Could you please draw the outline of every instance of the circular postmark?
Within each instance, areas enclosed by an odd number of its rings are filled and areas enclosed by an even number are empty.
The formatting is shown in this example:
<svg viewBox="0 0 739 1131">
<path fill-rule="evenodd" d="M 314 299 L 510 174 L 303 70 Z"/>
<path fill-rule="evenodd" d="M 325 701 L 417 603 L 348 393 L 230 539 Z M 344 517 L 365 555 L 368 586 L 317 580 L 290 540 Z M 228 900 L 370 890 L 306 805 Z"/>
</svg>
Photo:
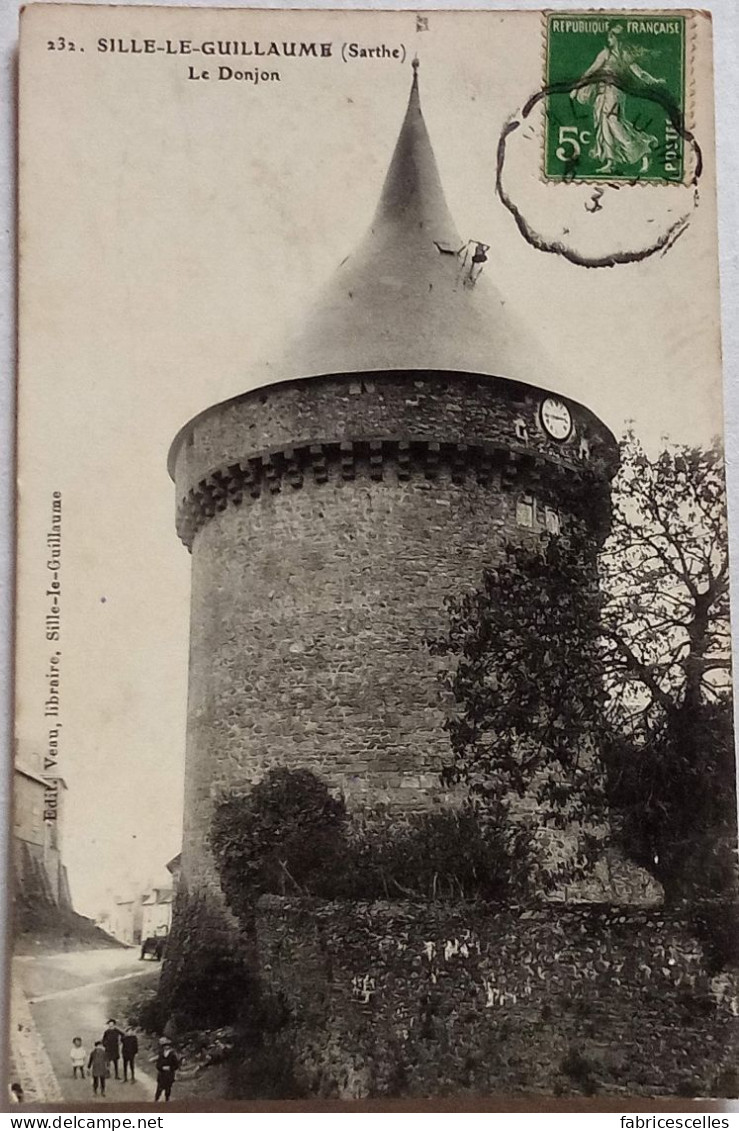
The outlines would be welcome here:
<svg viewBox="0 0 739 1131">
<path fill-rule="evenodd" d="M 601 14 L 565 17 L 546 15 L 546 82 L 506 124 L 498 141 L 496 190 L 526 240 L 539 250 L 563 256 L 579 266 L 600 267 L 635 262 L 668 250 L 687 228 L 699 201 L 698 186 L 702 168 L 701 148 L 686 124 L 686 40 L 689 32 L 686 17 L 645 19 Z"/>
</svg>

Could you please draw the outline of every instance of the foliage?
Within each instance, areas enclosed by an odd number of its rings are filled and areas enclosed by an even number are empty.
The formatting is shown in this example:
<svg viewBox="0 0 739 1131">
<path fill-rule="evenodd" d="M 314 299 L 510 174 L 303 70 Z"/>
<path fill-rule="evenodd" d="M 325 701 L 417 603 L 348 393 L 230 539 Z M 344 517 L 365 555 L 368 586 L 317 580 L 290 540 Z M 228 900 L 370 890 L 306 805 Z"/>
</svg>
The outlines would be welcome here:
<svg viewBox="0 0 739 1131">
<path fill-rule="evenodd" d="M 608 770 L 609 795 L 622 837 L 633 859 L 656 874 L 671 900 L 720 897 L 735 888 L 736 830 L 735 763 L 731 701 L 727 697 L 715 703 L 701 704 L 689 712 L 679 706 L 665 715 L 662 726 L 641 743 L 617 738 L 604 748 Z"/>
<path fill-rule="evenodd" d="M 530 882 L 534 861 L 529 830 L 495 820 L 489 810 L 482 813 L 468 805 L 461 809 L 411 813 L 362 813 L 349 820 L 343 801 L 332 798 L 323 782 L 308 771 L 273 770 L 250 791 L 225 797 L 217 808 L 210 838 L 227 900 L 244 925 L 250 924 L 258 897 L 263 894 L 301 893 L 331 899 L 364 900 L 410 897 L 419 899 L 476 897 L 499 902 L 519 898 Z"/>
<path fill-rule="evenodd" d="M 168 1020 L 158 990 L 146 989 L 129 1003 L 125 1011 L 126 1024 L 135 1028 L 150 1033 L 162 1034 Z"/>
<path fill-rule="evenodd" d="M 717 444 L 707 450 L 676 445 L 665 449 L 655 461 L 649 459 L 631 432 L 621 447 L 621 468 L 614 486 L 613 527 L 600 559 L 601 584 L 607 597 L 603 609 L 603 669 L 609 695 L 610 713 L 621 729 L 643 743 L 661 731 L 675 710 L 684 710 L 680 726 L 689 725 L 691 711 L 725 698 L 730 688 L 729 567 L 722 454 Z"/>
<path fill-rule="evenodd" d="M 225 1099 L 243 1102 L 250 1100 L 260 1101 L 277 1100 L 283 1102 L 287 1100 L 302 1098 L 308 1094 L 305 1086 L 296 1079 L 293 1050 L 290 1032 L 274 1033 L 268 1028 L 257 1037 L 242 1035 L 242 1041 L 234 1050 L 234 1054 L 228 1062 L 228 1084 Z"/>
<path fill-rule="evenodd" d="M 668 899 L 723 899 L 736 894 L 736 827 L 735 768 L 730 685 L 729 570 L 722 455 L 717 445 L 706 450 L 682 446 L 665 449 L 656 460 L 650 460 L 631 433 L 622 444 L 621 469 L 614 489 L 614 524 L 600 559 L 603 592 L 602 667 L 613 738 L 606 746 L 611 802 L 620 816 L 624 842 L 635 859 L 652 869 L 664 885 Z"/>
<path fill-rule="evenodd" d="M 189 894 L 184 888 L 178 893 L 173 911 L 173 923 L 159 985 L 156 1007 L 151 1007 L 149 1017 L 155 1026 L 165 1020 L 179 1031 L 228 1025 L 238 1020 L 254 992 L 253 978 L 250 974 L 245 950 L 239 947 L 232 925 L 227 921 L 223 910 L 211 896 L 204 893 Z"/>
<path fill-rule="evenodd" d="M 601 819 L 604 807 L 601 780 L 592 771 L 594 745 L 604 723 L 605 691 L 597 676 L 600 654 L 598 633 L 601 601 L 594 555 L 584 529 L 573 524 L 568 537 L 553 537 L 532 548 L 509 545 L 498 569 L 484 571 L 480 588 L 448 603 L 450 627 L 446 638 L 432 642 L 433 652 L 451 659 L 447 679 L 452 705 L 447 722 L 454 759 L 443 775 L 448 784 L 462 783 L 482 807 L 509 814 L 513 798 L 527 796 L 538 804 L 539 819 L 559 829 L 580 829 L 580 864 L 584 863 L 593 844 L 587 830 Z"/>
<path fill-rule="evenodd" d="M 538 549 L 509 545 L 499 569 L 485 572 L 479 590 L 450 602 L 449 636 L 431 646 L 452 661 L 447 681 L 452 703 L 447 724 L 455 758 L 446 780 L 462 783 L 485 805 L 513 807 L 512 798 L 534 796 L 543 820 L 561 828 L 576 821 L 584 830 L 604 807 L 600 775 L 593 772 L 595 750 L 607 763 L 607 790 L 627 852 L 659 877 L 670 900 L 721 899 L 735 894 L 736 844 L 735 777 L 730 697 L 729 576 L 722 458 L 720 450 L 671 446 L 651 461 L 631 433 L 622 443 L 620 471 L 614 485 L 611 532 L 596 562 L 596 540 L 586 522 L 571 518 L 560 537 L 542 538 Z M 587 485 L 582 485 L 583 499 L 571 498 L 571 513 L 582 515 Z"/>
<path fill-rule="evenodd" d="M 477 898 L 496 903 L 507 903 L 522 898 L 531 885 L 535 862 L 531 833 L 527 827 L 516 827 L 467 805 L 459 809 L 447 809 L 407 814 L 375 814 L 353 826 L 347 846 L 347 864 L 337 891 L 341 897 L 360 899 L 410 897 L 420 899 L 447 898 Z"/>
<path fill-rule="evenodd" d="M 253 913 L 255 899 L 262 893 L 284 894 L 295 891 L 323 896 L 333 873 L 343 867 L 342 853 L 347 815 L 344 801 L 331 796 L 325 784 L 309 770 L 276 768 L 250 790 L 225 796 L 216 807 L 210 834 L 210 843 L 218 864 L 223 891 L 229 904 L 242 921 L 247 921 Z"/>
</svg>

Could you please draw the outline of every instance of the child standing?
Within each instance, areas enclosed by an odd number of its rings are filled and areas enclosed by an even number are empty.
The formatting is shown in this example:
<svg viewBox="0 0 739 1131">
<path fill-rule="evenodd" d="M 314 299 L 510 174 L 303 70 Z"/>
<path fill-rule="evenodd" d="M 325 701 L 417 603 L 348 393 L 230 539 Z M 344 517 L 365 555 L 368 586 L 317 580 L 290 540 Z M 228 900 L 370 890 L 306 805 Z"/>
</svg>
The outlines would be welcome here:
<svg viewBox="0 0 739 1131">
<path fill-rule="evenodd" d="M 70 1057 L 73 1069 L 73 1078 L 76 1078 L 78 1071 L 82 1079 L 85 1079 L 84 1067 L 87 1056 L 86 1050 L 83 1046 L 81 1038 L 77 1036 L 73 1038 L 72 1045 L 70 1051 Z"/>
<path fill-rule="evenodd" d="M 108 1060 L 105 1048 L 102 1041 L 97 1040 L 90 1054 L 88 1062 L 88 1067 L 91 1071 L 93 1082 L 93 1091 L 96 1095 L 99 1087 L 101 1096 L 105 1096 L 105 1087 L 106 1079 L 109 1075 Z"/>
<path fill-rule="evenodd" d="M 121 1041 L 122 1049 L 123 1071 L 123 1079 L 127 1082 L 129 1069 L 131 1082 L 135 1082 L 135 1058 L 138 1052 L 138 1040 L 134 1030 L 130 1026 L 123 1036 Z"/>
<path fill-rule="evenodd" d="M 161 1095 L 164 1094 L 165 1102 L 169 1102 L 176 1072 L 180 1065 L 179 1059 L 175 1053 L 168 1038 L 162 1037 L 160 1041 L 160 1052 L 156 1059 L 157 1079 L 155 1102 L 159 1101 Z"/>
</svg>

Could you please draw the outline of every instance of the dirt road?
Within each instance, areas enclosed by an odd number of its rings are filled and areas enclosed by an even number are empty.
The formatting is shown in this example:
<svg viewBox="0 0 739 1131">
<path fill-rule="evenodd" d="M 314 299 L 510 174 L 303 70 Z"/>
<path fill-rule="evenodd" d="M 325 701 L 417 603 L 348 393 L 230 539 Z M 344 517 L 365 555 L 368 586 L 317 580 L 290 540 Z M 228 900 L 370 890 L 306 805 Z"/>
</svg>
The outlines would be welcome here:
<svg viewBox="0 0 739 1131">
<path fill-rule="evenodd" d="M 23 1046 L 18 1053 L 22 1057 L 27 1101 L 58 1102 L 49 1073 L 49 1062 L 63 1101 L 84 1108 L 95 1102 L 100 1103 L 102 1098 L 93 1096 L 91 1079 L 72 1079 L 70 1048 L 73 1036 L 80 1036 L 88 1052 L 102 1033 L 111 1012 L 116 990 L 130 980 L 138 980 L 144 986 L 159 977 L 159 963 L 139 961 L 137 949 L 106 949 L 18 957 L 13 960 L 13 976 L 16 986 L 23 990 L 30 1012 L 29 1032 L 23 1032 Z M 109 1102 L 144 1102 L 153 1100 L 155 1086 L 152 1067 L 146 1057 L 136 1068 L 136 1082 L 132 1084 L 111 1079 L 107 1082 L 105 1100 Z M 33 1079 L 35 1059 L 43 1063 L 43 1071 L 36 1071 L 37 1080 Z M 33 1055 L 34 1043 L 45 1051 L 46 1057 Z M 27 1094 L 32 1088 L 37 1094 Z"/>
</svg>

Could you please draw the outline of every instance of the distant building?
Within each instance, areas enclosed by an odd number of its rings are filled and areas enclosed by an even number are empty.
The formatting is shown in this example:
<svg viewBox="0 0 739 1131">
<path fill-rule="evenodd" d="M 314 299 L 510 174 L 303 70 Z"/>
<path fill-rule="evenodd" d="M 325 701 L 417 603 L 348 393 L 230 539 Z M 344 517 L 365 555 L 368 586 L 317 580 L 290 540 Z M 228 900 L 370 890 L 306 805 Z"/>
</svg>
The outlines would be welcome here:
<svg viewBox="0 0 739 1131">
<path fill-rule="evenodd" d="M 154 936 L 168 935 L 171 927 L 174 892 L 172 887 L 165 888 L 153 888 L 143 897 L 142 906 L 142 917 L 141 938 L 145 939 Z"/>
<path fill-rule="evenodd" d="M 173 878 L 171 883 L 166 881 L 149 886 L 142 892 L 122 894 L 115 898 L 112 908 L 105 916 L 105 929 L 121 942 L 130 945 L 140 945 L 146 938 L 168 934 L 171 927 L 173 906 L 177 880 L 179 875 L 179 857 L 176 857 L 166 865 Z"/>
<path fill-rule="evenodd" d="M 72 907 L 66 868 L 62 862 L 63 801 L 66 785 L 61 777 L 48 778 L 16 762 L 14 775 L 13 858 L 16 897 L 30 906 L 49 904 Z"/>
<path fill-rule="evenodd" d="M 128 945 L 140 945 L 142 938 L 142 896 L 136 895 L 118 897 L 115 901 L 110 918 L 108 929 L 112 935 L 120 941 Z"/>
<path fill-rule="evenodd" d="M 172 884 L 174 897 L 178 893 L 181 874 L 182 853 L 178 853 L 175 857 L 166 864 L 166 867 L 172 876 Z"/>
</svg>

